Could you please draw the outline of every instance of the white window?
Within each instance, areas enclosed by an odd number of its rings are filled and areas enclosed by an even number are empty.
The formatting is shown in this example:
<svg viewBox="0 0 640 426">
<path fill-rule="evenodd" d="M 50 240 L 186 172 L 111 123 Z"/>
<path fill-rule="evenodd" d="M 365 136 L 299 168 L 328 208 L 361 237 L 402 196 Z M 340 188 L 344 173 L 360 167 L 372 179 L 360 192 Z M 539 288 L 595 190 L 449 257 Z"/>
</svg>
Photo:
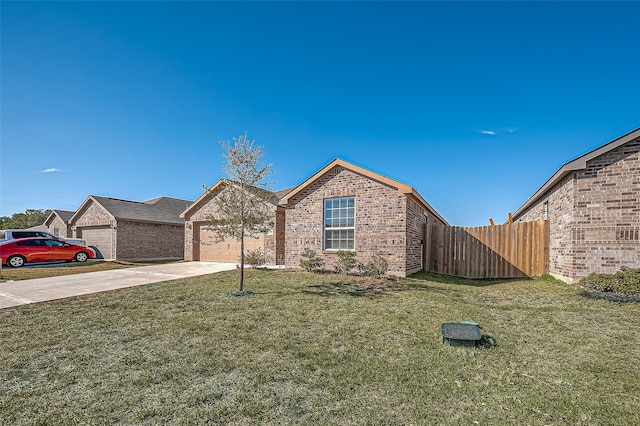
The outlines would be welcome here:
<svg viewBox="0 0 640 426">
<path fill-rule="evenodd" d="M 324 250 L 355 250 L 355 197 L 342 197 L 340 198 L 325 199 L 324 204 Z"/>
</svg>

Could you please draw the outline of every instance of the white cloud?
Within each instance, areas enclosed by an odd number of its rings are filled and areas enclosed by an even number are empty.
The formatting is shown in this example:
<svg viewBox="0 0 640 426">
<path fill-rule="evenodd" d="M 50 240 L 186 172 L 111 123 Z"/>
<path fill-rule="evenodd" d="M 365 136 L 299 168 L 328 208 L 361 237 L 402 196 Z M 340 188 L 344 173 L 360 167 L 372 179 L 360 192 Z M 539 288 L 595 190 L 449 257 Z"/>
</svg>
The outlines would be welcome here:
<svg viewBox="0 0 640 426">
<path fill-rule="evenodd" d="M 482 134 L 491 135 L 496 135 L 497 133 L 496 131 L 492 130 L 479 130 L 478 132 Z"/>
<path fill-rule="evenodd" d="M 62 170 L 55 168 L 47 168 L 49 169 L 42 170 L 41 173 L 47 173 L 58 172 L 62 171 Z"/>
<path fill-rule="evenodd" d="M 506 128 L 505 131 L 509 133 L 514 133 L 519 130 L 517 127 L 508 127 L 510 128 Z"/>
</svg>

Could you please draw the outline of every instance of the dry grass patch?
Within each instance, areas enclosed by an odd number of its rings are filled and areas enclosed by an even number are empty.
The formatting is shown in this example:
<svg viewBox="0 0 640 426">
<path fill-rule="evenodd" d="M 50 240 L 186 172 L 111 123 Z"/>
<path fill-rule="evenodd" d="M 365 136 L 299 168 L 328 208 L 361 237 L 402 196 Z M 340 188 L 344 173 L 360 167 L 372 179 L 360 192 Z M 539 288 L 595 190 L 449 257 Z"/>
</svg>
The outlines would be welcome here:
<svg viewBox="0 0 640 426">
<path fill-rule="evenodd" d="M 504 424 L 640 424 L 640 384 L 636 370 L 640 359 L 640 305 L 585 299 L 574 289 L 551 279 L 496 281 L 457 280 L 426 274 L 398 280 L 380 280 L 293 271 L 248 270 L 246 283 L 253 296 L 234 297 L 227 294 L 237 286 L 237 271 L 4 310 L 0 318 L 0 408 L 2 424 L 122 423 L 127 424 L 424 424 Z M 483 334 L 494 337 L 496 345 L 489 348 L 454 348 L 443 346 L 440 331 L 441 322 L 471 320 L 481 323 Z"/>
</svg>

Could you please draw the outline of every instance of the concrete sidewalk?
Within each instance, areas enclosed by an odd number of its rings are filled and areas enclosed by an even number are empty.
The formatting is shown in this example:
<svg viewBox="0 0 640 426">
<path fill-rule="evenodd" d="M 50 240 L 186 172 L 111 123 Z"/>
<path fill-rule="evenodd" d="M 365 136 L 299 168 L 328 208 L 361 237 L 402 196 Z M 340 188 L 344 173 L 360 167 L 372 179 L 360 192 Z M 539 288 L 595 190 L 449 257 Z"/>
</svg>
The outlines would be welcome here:
<svg viewBox="0 0 640 426">
<path fill-rule="evenodd" d="M 158 282 L 190 277 L 209 274 L 222 271 L 235 269 L 236 265 L 232 263 L 204 262 L 182 262 L 96 272 L 36 279 L 0 283 L 0 309 L 32 303 L 82 295 Z"/>
</svg>

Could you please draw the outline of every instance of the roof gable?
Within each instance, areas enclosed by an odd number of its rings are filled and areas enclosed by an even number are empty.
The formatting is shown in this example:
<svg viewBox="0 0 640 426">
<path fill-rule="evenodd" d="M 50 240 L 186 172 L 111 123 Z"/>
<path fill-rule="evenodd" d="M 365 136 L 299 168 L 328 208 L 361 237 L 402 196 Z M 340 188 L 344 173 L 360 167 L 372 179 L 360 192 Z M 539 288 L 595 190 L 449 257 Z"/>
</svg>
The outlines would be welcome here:
<svg viewBox="0 0 640 426">
<path fill-rule="evenodd" d="M 97 200 L 95 196 L 89 195 L 78 208 L 74 214 L 69 221 L 70 223 L 74 224 L 78 219 L 83 214 L 88 210 L 90 206 L 94 204 L 111 216 L 112 216 L 115 221 L 115 218 L 112 213 L 111 213 Z"/>
<path fill-rule="evenodd" d="M 586 169 L 588 162 L 640 137 L 640 128 L 637 129 L 622 136 L 571 161 L 566 163 L 552 175 L 552 177 L 541 187 L 515 212 L 513 216 L 517 217 L 530 207 L 534 203 L 545 195 L 563 179 L 569 174 L 574 171 Z"/>
<path fill-rule="evenodd" d="M 74 211 L 60 210 L 52 210 L 52 211 L 43 224 L 48 226 L 54 219 L 56 216 L 66 224 L 68 224 L 75 213 Z"/>
<path fill-rule="evenodd" d="M 337 167 L 341 167 L 397 189 L 399 193 L 407 196 L 413 199 L 438 218 L 444 223 L 448 223 L 413 187 L 385 176 L 347 162 L 341 159 L 337 158 L 328 164 L 285 195 L 280 200 L 280 205 L 288 205 L 291 199 L 302 192 L 319 179 Z"/>
<path fill-rule="evenodd" d="M 190 216 L 210 200 L 214 195 L 216 193 L 232 182 L 225 178 L 221 178 L 212 186 L 204 191 L 202 195 L 196 200 L 185 210 L 180 215 L 180 217 L 185 218 Z M 257 188 L 258 190 L 267 192 L 272 194 L 274 206 L 276 205 L 280 199 L 294 188 L 294 187 L 289 188 L 273 192 Z"/>
</svg>

